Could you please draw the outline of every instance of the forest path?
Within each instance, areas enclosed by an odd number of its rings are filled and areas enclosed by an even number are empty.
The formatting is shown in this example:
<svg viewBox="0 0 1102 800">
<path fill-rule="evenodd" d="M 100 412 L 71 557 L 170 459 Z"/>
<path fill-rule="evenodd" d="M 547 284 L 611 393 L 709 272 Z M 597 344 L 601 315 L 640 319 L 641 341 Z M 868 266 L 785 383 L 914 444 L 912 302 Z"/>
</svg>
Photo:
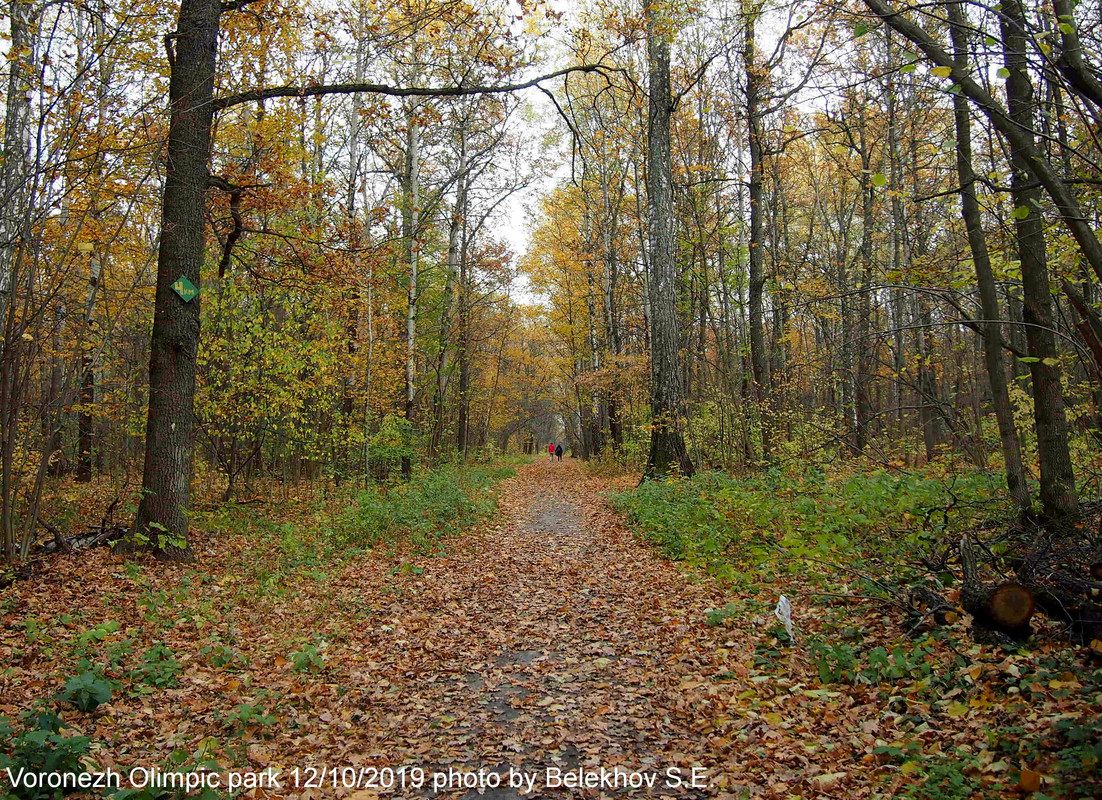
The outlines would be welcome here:
<svg viewBox="0 0 1102 800">
<path fill-rule="evenodd" d="M 751 659 L 751 654 L 724 649 L 724 629 L 704 626 L 705 612 L 729 600 L 712 580 L 694 580 L 629 534 L 599 491 L 609 488 L 570 460 L 555 462 L 539 459 L 502 485 L 499 514 L 491 524 L 448 543 L 449 554 L 411 565 L 396 586 L 391 606 L 379 610 L 383 620 L 361 630 L 359 646 L 368 662 L 358 678 L 368 697 L 357 714 L 371 719 L 358 733 L 375 739 L 372 747 L 345 742 L 344 755 L 328 762 L 357 763 L 422 765 L 429 774 L 455 769 L 494 771 L 505 776 L 499 789 L 482 784 L 483 793 L 452 783 L 436 791 L 410 789 L 383 794 L 399 797 L 445 796 L 507 800 L 519 797 L 622 796 L 711 797 L 721 790 L 715 783 L 691 788 L 692 767 L 699 767 L 698 784 L 706 784 L 723 771 L 727 747 L 708 738 L 709 718 L 721 713 L 711 678 Z M 637 773 L 618 780 L 655 781 L 636 790 L 582 789 L 547 787 L 547 768 L 600 773 L 601 768 Z M 535 778 L 534 789 L 507 787 L 509 768 Z M 666 773 L 671 768 L 679 768 L 682 787 Z"/>
</svg>

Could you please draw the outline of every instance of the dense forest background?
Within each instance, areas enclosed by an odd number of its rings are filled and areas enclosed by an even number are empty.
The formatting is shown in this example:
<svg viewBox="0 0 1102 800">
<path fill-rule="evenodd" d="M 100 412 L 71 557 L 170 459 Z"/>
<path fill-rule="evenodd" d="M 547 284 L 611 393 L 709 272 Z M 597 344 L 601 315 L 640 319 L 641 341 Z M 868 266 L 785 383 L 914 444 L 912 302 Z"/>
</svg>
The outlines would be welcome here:
<svg viewBox="0 0 1102 800">
<path fill-rule="evenodd" d="M 169 532 L 182 548 L 190 475 L 232 500 L 272 481 L 383 482 L 425 466 L 565 441 L 575 455 L 656 473 L 846 462 L 907 469 L 935 463 L 1005 473 L 1007 493 L 1021 508 L 1060 518 L 1097 493 L 1100 339 L 1098 217 L 1098 4 L 938 4 L 900 15 L 882 3 L 724 2 L 640 9 L 617 4 L 315 3 L 282 2 L 59 3 L 13 0 L 8 5 L 0 270 L 4 328 L 0 367 L 0 492 L 5 558 L 12 560 L 36 539 L 41 502 L 69 482 L 105 481 L 143 494 L 139 527 Z M 521 197 L 528 205 L 526 253 L 516 226 Z M 173 495 L 171 510 L 148 497 Z"/>
</svg>

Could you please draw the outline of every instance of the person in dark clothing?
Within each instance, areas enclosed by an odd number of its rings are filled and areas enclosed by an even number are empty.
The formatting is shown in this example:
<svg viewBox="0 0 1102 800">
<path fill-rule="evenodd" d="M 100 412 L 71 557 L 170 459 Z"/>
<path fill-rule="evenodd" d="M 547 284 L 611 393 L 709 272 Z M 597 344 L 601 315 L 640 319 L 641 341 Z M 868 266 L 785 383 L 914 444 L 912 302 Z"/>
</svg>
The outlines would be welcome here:
<svg viewBox="0 0 1102 800">
<path fill-rule="evenodd" d="M 558 461 L 562 461 L 563 452 L 563 448 L 561 444 L 557 444 L 555 448 L 555 454 Z"/>
</svg>

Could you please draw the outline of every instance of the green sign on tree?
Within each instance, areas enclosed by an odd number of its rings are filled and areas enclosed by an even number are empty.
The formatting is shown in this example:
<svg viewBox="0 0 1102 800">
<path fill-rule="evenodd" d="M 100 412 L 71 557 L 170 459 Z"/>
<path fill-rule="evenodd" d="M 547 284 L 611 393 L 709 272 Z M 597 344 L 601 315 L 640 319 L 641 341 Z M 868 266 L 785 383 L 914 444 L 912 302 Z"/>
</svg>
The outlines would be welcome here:
<svg viewBox="0 0 1102 800">
<path fill-rule="evenodd" d="M 199 289 L 185 276 L 180 276 L 172 285 L 173 290 L 178 294 L 185 303 L 190 301 L 199 294 Z"/>
</svg>

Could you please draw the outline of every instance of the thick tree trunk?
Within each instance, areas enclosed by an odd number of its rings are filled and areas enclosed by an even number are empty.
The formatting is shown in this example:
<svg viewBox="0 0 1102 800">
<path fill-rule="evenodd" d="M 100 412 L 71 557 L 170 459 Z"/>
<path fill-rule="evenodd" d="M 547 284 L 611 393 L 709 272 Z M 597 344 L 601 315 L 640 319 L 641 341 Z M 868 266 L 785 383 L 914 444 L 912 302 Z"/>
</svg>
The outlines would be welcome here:
<svg viewBox="0 0 1102 800">
<path fill-rule="evenodd" d="M 587 293 L 585 298 L 587 314 L 587 335 L 589 350 L 589 372 L 596 377 L 602 368 L 601 354 L 602 346 L 597 334 L 596 279 L 593 273 L 593 262 L 586 262 Z M 594 382 L 588 391 L 588 399 L 586 403 L 589 431 L 589 448 L 588 457 L 600 457 L 603 447 L 603 417 L 605 413 L 601 401 L 601 392 Z"/>
<path fill-rule="evenodd" d="M 872 169 L 870 148 L 864 108 L 858 111 L 858 140 L 862 169 L 859 180 L 862 208 L 862 228 L 860 248 L 861 272 L 856 287 L 859 294 L 856 299 L 858 313 L 855 349 L 855 423 L 854 442 L 858 451 L 864 451 L 867 444 L 868 428 L 873 415 L 869 390 L 873 356 L 870 343 L 871 289 L 873 262 L 872 255 L 873 211 L 874 189 L 871 181 Z"/>
<path fill-rule="evenodd" d="M 622 345 L 617 306 L 617 290 L 619 267 L 616 234 L 619 222 L 620 206 L 624 192 L 624 178 L 621 173 L 617 190 L 614 194 L 608 191 L 607 175 L 603 175 L 602 185 L 606 209 L 606 218 L 602 233 L 604 256 L 603 287 L 603 306 L 608 344 L 613 362 L 614 375 L 618 376 L 621 367 Z M 619 449 L 623 442 L 619 387 L 610 384 L 605 391 L 609 435 L 612 448 Z"/>
<path fill-rule="evenodd" d="M 345 212 L 349 229 L 350 245 L 355 253 L 362 247 L 359 223 L 357 216 L 357 197 L 362 190 L 361 118 L 363 109 L 362 94 L 353 94 L 350 111 L 348 144 L 349 150 L 349 170 L 346 188 Z M 355 277 L 347 292 L 346 346 L 347 364 L 342 380 L 342 392 L 341 411 L 345 425 L 351 426 L 355 410 L 354 396 L 356 385 L 354 362 L 358 347 L 360 308 L 360 290 Z M 356 38 L 355 76 L 357 81 L 363 81 L 366 65 L 366 46 L 364 28 L 365 10 L 361 7 Z M 345 470 L 354 475 L 356 468 L 357 455 L 352 449 L 341 446 L 342 463 L 334 475 L 339 480 Z"/>
<path fill-rule="evenodd" d="M 213 109 L 212 103 L 221 0 L 182 0 L 176 33 L 169 39 L 175 56 L 170 61 L 168 159 L 164 192 L 150 363 L 150 386 L 142 496 L 133 531 L 148 538 L 157 555 L 175 561 L 192 557 L 186 538 L 194 437 L 194 398 L 196 359 L 199 339 L 201 295 L 186 301 L 172 288 L 183 277 L 199 288 L 204 251 L 204 198 L 209 180 L 208 166 Z"/>
<path fill-rule="evenodd" d="M 673 107 L 670 78 L 670 49 L 671 23 L 663 3 L 653 3 L 646 6 L 649 94 L 647 169 L 649 274 L 648 289 L 651 311 L 651 398 L 652 432 L 650 450 L 644 478 L 652 478 L 676 472 L 688 476 L 693 474 L 693 467 L 682 435 L 685 407 L 681 370 L 680 333 L 676 304 L 677 290 L 671 149 L 671 118 Z"/>
<path fill-rule="evenodd" d="M 1044 512 L 1051 516 L 1063 516 L 1075 512 L 1077 505 L 1074 474 L 1068 444 L 1066 419 L 1061 384 L 1061 371 L 1054 333 L 1053 299 L 1050 290 L 1042 219 L 1039 204 L 1041 193 L 1033 181 L 1025 154 L 1011 141 L 1012 199 L 1015 210 L 1015 230 L 1021 267 L 1024 298 L 1024 318 L 1029 356 L 1037 360 L 1029 363 L 1034 391 L 1034 416 L 1040 465 L 1041 497 Z M 1026 51 L 1027 38 L 1024 11 L 1020 0 L 1005 0 L 1000 18 L 1005 64 L 1010 73 L 1007 82 L 1008 109 L 1011 117 L 1033 142 L 1034 97 Z"/>
<path fill-rule="evenodd" d="M 1031 500 L 1023 466 L 1020 443 L 1010 400 L 1001 340 L 1001 316 L 994 277 L 982 224 L 981 212 L 975 189 L 976 176 L 972 164 L 971 127 L 967 100 L 959 94 L 954 96 L 954 112 L 957 147 L 956 159 L 960 186 L 961 206 L 978 285 L 983 323 L 983 345 L 984 359 L 992 393 L 992 403 L 999 431 L 1008 488 L 1012 498 L 1024 513 L 1031 509 Z M 949 8 L 955 60 L 963 67 L 967 65 L 967 23 L 962 4 L 954 1 Z"/>
<path fill-rule="evenodd" d="M 10 47 L 8 61 L 8 79 L 2 160 L 0 158 L 0 328 L 3 332 L 0 342 L 0 530 L 5 560 L 9 563 L 14 561 L 16 553 L 14 502 L 18 487 L 15 452 L 18 434 L 23 388 L 18 365 L 20 343 L 15 341 L 17 323 L 12 301 L 19 275 L 19 267 L 27 241 L 32 204 L 31 133 L 31 97 L 36 80 L 37 40 L 40 6 L 27 0 L 11 0 L 8 4 Z"/>
<path fill-rule="evenodd" d="M 936 378 L 932 367 L 931 328 L 931 312 L 925 295 L 918 294 L 915 301 L 917 326 L 915 332 L 918 363 L 917 370 L 917 382 L 919 398 L 919 415 L 926 458 L 927 462 L 933 461 L 937 454 L 937 448 L 941 441 L 938 392 Z"/>
<path fill-rule="evenodd" d="M 457 402 L 458 406 L 456 439 L 458 456 L 466 460 L 470 444 L 469 440 L 470 418 L 470 387 L 471 381 L 470 358 L 470 333 L 471 291 L 467 252 L 467 237 L 465 229 L 462 234 L 459 256 L 458 315 L 458 325 L 456 355 L 458 372 L 458 381 Z"/>
<path fill-rule="evenodd" d="M 901 154 L 897 89 L 894 70 L 889 70 L 886 94 L 888 152 L 890 185 L 900 190 L 891 192 L 890 207 L 892 223 L 891 230 L 891 265 L 894 274 L 901 275 L 909 266 L 911 256 L 901 189 L 903 185 L 904 167 Z M 898 288 L 891 291 L 891 302 L 893 337 L 893 390 L 894 418 L 898 432 L 902 432 L 904 398 L 905 340 L 905 298 L 903 290 Z M 894 42 L 890 31 L 885 31 L 886 62 L 889 66 L 894 63 Z"/>
<path fill-rule="evenodd" d="M 106 256 L 106 242 L 93 242 L 89 245 L 89 273 L 82 321 L 80 411 L 78 418 L 78 452 L 76 479 L 82 482 L 91 481 L 94 458 L 95 422 L 93 412 L 96 399 L 96 345 L 93 334 L 100 281 Z M 104 28 L 106 10 L 104 2 L 94 12 L 89 14 L 93 31 L 92 42 L 99 55 L 95 95 L 97 110 L 97 131 L 101 133 L 106 130 L 108 96 L 111 78 L 111 67 L 105 52 L 107 45 Z M 102 218 L 99 186 L 103 185 L 103 153 L 97 153 L 92 171 L 95 188 L 90 199 L 90 218 L 98 224 Z"/>
</svg>

